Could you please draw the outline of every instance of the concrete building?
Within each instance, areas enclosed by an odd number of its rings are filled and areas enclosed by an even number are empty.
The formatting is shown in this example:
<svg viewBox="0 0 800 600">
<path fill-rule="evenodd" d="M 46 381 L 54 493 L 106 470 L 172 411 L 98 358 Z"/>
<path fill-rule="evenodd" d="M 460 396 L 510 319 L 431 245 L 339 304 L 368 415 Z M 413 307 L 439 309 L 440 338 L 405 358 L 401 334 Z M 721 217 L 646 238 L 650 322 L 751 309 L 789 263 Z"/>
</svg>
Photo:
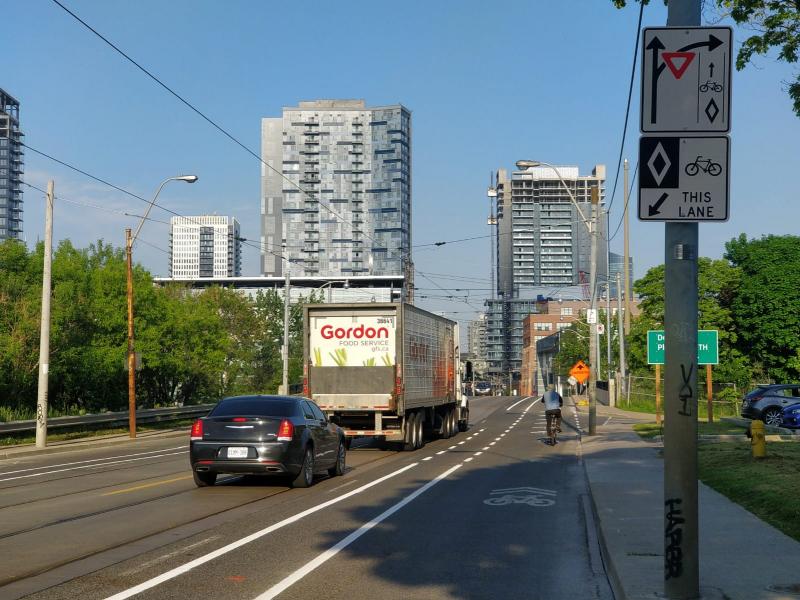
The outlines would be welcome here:
<svg viewBox="0 0 800 600">
<path fill-rule="evenodd" d="M 368 108 L 363 100 L 318 100 L 299 103 L 298 107 L 284 107 L 280 117 L 262 119 L 262 158 L 269 167 L 262 167 L 262 273 L 267 276 L 281 276 L 285 265 L 284 255 L 291 260 L 291 275 L 333 278 L 356 276 L 405 276 L 407 289 L 412 289 L 411 235 L 411 113 L 401 104 Z"/>
<path fill-rule="evenodd" d="M 487 300 L 485 304 L 487 308 L 487 356 L 490 377 L 507 386 L 510 373 L 512 381 L 518 381 L 521 366 L 523 342 L 523 319 L 538 310 L 537 298 L 513 298 L 504 299 Z"/>
<path fill-rule="evenodd" d="M 241 254 L 240 227 L 238 222 L 234 217 L 210 215 L 172 217 L 170 221 L 169 270 L 171 279 L 189 280 L 203 278 L 237 277 L 241 275 Z"/>
<path fill-rule="evenodd" d="M 485 375 L 488 371 L 487 352 L 487 315 L 484 313 L 480 313 L 477 319 L 469 322 L 467 330 L 467 350 L 466 357 L 472 362 L 474 370 L 481 375 Z"/>
<path fill-rule="evenodd" d="M 0 89 L 0 240 L 11 238 L 23 240 L 23 202 L 22 181 L 24 169 L 22 139 L 25 135 L 20 131 L 19 114 L 20 103 L 4 90 Z"/>
</svg>

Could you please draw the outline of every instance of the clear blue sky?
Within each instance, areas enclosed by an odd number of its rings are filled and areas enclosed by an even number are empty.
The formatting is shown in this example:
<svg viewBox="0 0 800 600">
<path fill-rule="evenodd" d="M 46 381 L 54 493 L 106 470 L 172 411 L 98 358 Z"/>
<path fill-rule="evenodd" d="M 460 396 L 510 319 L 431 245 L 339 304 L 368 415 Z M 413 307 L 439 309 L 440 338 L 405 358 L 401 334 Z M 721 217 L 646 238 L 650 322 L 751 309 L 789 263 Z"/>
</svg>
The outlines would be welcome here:
<svg viewBox="0 0 800 600">
<path fill-rule="evenodd" d="M 312 3 L 181 0 L 98 1 L 64 0 L 65 4 L 258 153 L 261 117 L 279 115 L 281 107 L 314 98 L 362 98 L 372 105 L 401 102 L 413 111 L 413 244 L 488 234 L 486 191 L 490 172 L 525 157 L 578 166 L 587 174 L 595 164 L 607 164 L 610 194 L 619 150 L 639 5 L 616 11 L 609 0 L 432 1 L 410 0 L 402 3 L 346 0 Z M 197 185 L 170 184 L 158 202 L 186 215 L 216 211 L 239 218 L 246 238 L 259 240 L 260 164 L 175 100 L 49 0 L 26 0 L 3 4 L 5 28 L 0 43 L 4 64 L 0 85 L 21 101 L 21 119 L 27 143 L 148 198 L 163 178 L 180 173 L 198 173 Z M 798 233 L 800 210 L 798 188 L 792 178 L 800 165 L 800 119 L 794 116 L 784 86 L 792 70 L 767 57 L 734 77 L 731 221 L 700 227 L 701 255 L 721 257 L 725 241 L 739 234 Z M 56 195 L 130 212 L 141 212 L 141 204 L 28 152 L 26 181 L 44 188 L 48 179 L 56 179 Z M 55 239 L 69 238 L 80 247 L 100 238 L 121 246 L 125 228 L 136 224 L 133 218 L 61 202 L 56 208 Z M 415 252 L 418 270 L 485 278 L 486 284 L 456 284 L 438 280 L 443 287 L 488 287 L 488 239 Z M 663 260 L 663 226 L 633 219 L 631 246 L 637 278 Z M 42 195 L 26 188 L 24 230 L 30 244 L 43 235 Z M 167 273 L 167 254 L 140 244 L 135 257 L 157 275 Z M 625 155 L 636 163 L 639 99 L 637 73 Z M 148 222 L 140 237 L 166 250 L 168 227 Z M 667 10 L 658 1 L 645 9 L 644 25 L 664 25 Z M 245 247 L 244 273 L 258 274 L 258 250 Z M 422 302 L 436 310 L 471 311 L 464 302 Z M 612 231 L 621 216 L 621 185 L 612 209 Z M 481 306 L 484 292 L 474 291 L 472 305 Z M 621 233 L 612 241 L 612 249 L 621 253 Z M 158 210 L 153 216 L 167 221 L 170 215 Z M 737 47 L 747 32 L 735 31 Z M 419 287 L 435 287 L 418 276 Z"/>
</svg>

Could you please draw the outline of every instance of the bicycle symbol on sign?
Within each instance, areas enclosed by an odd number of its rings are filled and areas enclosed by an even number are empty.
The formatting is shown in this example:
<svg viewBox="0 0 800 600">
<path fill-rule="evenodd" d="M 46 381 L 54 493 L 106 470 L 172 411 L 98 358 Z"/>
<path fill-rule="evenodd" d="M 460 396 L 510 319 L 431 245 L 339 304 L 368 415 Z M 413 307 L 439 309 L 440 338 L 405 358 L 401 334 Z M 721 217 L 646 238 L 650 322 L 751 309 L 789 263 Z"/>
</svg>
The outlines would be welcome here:
<svg viewBox="0 0 800 600">
<path fill-rule="evenodd" d="M 491 497 L 483 500 L 483 503 L 490 506 L 504 506 L 514 504 L 525 504 L 529 506 L 540 507 L 551 506 L 555 504 L 555 491 L 531 487 L 520 487 L 516 488 L 497 489 L 490 492 Z"/>
<path fill-rule="evenodd" d="M 699 86 L 699 91 L 704 93 L 709 91 L 716 92 L 722 92 L 722 85 L 709 79 L 704 83 Z"/>
<path fill-rule="evenodd" d="M 694 162 L 688 163 L 685 167 L 685 173 L 690 176 L 695 176 L 701 171 L 712 176 L 717 176 L 721 174 L 722 168 L 720 164 L 716 163 L 711 159 L 705 159 L 701 156 L 697 156 Z"/>
</svg>

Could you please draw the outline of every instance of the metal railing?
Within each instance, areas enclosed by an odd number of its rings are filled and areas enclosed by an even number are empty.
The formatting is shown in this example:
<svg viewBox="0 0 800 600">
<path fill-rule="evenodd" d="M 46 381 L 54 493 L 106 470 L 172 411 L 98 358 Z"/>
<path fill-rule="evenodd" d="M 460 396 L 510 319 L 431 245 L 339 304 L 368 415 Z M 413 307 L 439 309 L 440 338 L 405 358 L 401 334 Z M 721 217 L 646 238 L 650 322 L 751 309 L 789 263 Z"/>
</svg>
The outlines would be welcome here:
<svg viewBox="0 0 800 600">
<path fill-rule="evenodd" d="M 205 416 L 215 404 L 206 404 L 198 405 L 137 410 L 137 423 L 166 422 L 188 418 Z M 48 429 L 100 424 L 121 423 L 128 423 L 128 411 L 119 411 L 85 415 L 48 418 L 47 423 Z M 36 420 L 0 422 L 0 435 L 4 434 L 35 431 L 36 425 Z"/>
</svg>

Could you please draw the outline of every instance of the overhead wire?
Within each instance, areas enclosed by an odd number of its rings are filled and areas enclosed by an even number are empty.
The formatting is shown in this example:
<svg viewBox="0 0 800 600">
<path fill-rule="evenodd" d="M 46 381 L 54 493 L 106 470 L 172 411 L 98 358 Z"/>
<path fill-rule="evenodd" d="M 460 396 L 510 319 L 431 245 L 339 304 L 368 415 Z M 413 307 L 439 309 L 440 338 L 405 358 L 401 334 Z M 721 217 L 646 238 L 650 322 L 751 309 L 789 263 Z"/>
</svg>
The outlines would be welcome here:
<svg viewBox="0 0 800 600">
<path fill-rule="evenodd" d="M 636 32 L 637 31 L 631 70 L 627 103 L 623 129 L 615 178 L 610 201 L 606 210 L 610 211 L 614 201 L 621 167 L 630 112 L 632 97 L 632 93 L 635 76 L 642 22 L 645 2 L 641 1 Z"/>
<path fill-rule="evenodd" d="M 352 223 L 348 221 L 313 193 L 308 191 L 271 165 L 232 134 L 178 93 L 112 42 L 106 37 L 58 0 L 51 1 L 62 9 L 151 79 L 187 107 L 246 152 L 258 160 L 263 166 L 272 171 L 292 186 L 327 210 L 329 214 L 333 215 L 342 223 L 350 226 L 351 232 L 355 231 Z M 361 233 L 373 242 L 378 243 L 376 239 L 362 231 Z"/>
<path fill-rule="evenodd" d="M 618 223 L 616 227 L 613 235 L 608 238 L 608 242 L 612 241 L 616 237 L 623 222 L 625 217 L 625 212 L 627 211 L 631 196 L 633 191 L 634 183 L 636 179 L 638 171 L 639 165 L 638 159 L 631 178 L 630 187 L 628 193 L 628 197 L 625 203 L 624 207 L 623 212 Z"/>
</svg>

